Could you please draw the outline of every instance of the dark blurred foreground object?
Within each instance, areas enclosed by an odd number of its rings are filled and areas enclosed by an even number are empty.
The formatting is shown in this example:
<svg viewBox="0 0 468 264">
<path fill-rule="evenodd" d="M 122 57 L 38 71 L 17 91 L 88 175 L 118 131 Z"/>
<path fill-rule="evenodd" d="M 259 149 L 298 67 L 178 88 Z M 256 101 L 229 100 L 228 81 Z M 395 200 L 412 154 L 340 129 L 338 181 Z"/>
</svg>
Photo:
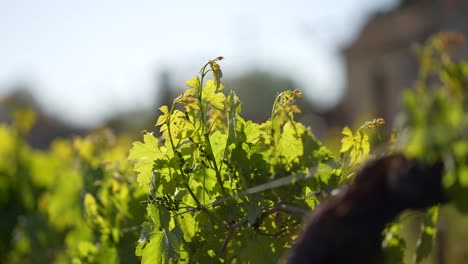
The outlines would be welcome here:
<svg viewBox="0 0 468 264">
<path fill-rule="evenodd" d="M 292 264 L 303 263 L 352 263 L 371 264 L 384 262 L 384 256 L 381 248 L 382 232 L 386 224 L 390 222 L 405 209 L 422 209 L 438 203 L 446 202 L 441 181 L 442 177 L 443 166 L 440 162 L 433 165 L 427 165 L 415 160 L 409 160 L 399 153 L 372 161 L 359 172 L 351 186 L 345 191 L 321 204 L 307 219 L 307 225 L 292 250 L 287 262 Z"/>
</svg>

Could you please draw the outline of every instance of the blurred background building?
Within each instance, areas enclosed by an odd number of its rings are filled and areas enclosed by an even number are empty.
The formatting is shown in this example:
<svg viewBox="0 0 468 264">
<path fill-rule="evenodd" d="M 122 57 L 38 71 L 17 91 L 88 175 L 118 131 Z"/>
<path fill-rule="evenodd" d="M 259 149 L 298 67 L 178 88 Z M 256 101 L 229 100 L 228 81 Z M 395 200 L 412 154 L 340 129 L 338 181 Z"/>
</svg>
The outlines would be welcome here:
<svg viewBox="0 0 468 264">
<path fill-rule="evenodd" d="M 342 50 L 346 65 L 347 82 L 344 99 L 337 108 L 326 115 L 328 122 L 339 127 L 351 123 L 361 115 L 370 114 L 384 118 L 388 123 L 392 124 L 400 106 L 401 91 L 406 88 L 411 88 L 418 75 L 418 65 L 416 55 L 412 48 L 415 44 L 423 42 L 434 33 L 445 30 L 453 30 L 461 32 L 466 36 L 468 32 L 468 1 L 452 0 L 403 0 L 395 9 L 384 12 L 379 12 L 372 16 L 359 33 L 356 39 Z"/>
</svg>

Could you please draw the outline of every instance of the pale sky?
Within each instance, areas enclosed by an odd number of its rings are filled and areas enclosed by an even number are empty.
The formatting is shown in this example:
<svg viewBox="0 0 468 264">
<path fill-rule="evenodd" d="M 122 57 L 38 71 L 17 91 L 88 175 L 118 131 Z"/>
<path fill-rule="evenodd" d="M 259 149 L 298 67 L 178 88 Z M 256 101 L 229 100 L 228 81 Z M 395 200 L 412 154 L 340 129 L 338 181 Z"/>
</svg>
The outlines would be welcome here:
<svg viewBox="0 0 468 264">
<path fill-rule="evenodd" d="M 159 70 L 167 69 L 174 74 L 174 80 L 182 89 L 184 81 L 197 73 L 200 67 L 209 59 L 221 55 L 226 58 L 221 64 L 225 76 L 233 77 L 254 67 L 281 71 L 294 79 L 305 93 L 311 95 L 317 104 L 330 105 L 340 98 L 345 82 L 343 63 L 338 50 L 353 39 L 368 16 L 378 10 L 385 10 L 396 5 L 398 0 L 296 0 L 224 1 L 220 0 L 178 1 L 141 0 L 129 1 L 107 0 L 83 0 L 77 1 L 55 0 L 0 0 L 0 96 L 7 94 L 12 86 L 25 81 L 30 84 L 34 94 L 47 111 L 77 124 L 94 125 L 115 111 L 124 111 L 135 106 L 147 107 L 156 113 L 157 105 L 153 105 L 157 97 L 157 79 Z"/>
</svg>

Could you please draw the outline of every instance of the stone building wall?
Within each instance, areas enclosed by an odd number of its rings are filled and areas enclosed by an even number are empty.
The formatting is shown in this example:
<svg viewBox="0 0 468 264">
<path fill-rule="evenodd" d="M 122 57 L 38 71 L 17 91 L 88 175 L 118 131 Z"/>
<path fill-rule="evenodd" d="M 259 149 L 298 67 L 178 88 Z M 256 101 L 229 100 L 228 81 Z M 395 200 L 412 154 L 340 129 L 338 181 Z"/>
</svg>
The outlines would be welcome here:
<svg viewBox="0 0 468 264">
<path fill-rule="evenodd" d="M 328 116 L 339 117 L 339 121 L 330 121 L 334 125 L 341 126 L 350 124 L 361 115 L 365 115 L 385 118 L 391 126 L 400 107 L 401 90 L 412 87 L 417 77 L 418 67 L 417 59 L 412 48 L 417 43 L 422 43 L 434 33 L 447 29 L 460 31 L 467 36 L 468 32 L 468 1 L 456 0 L 413 0 L 411 1 L 402 1 L 399 7 L 386 13 L 377 14 L 371 18 L 354 41 L 342 51 L 346 64 L 347 80 L 346 95 L 341 105 L 335 110 L 341 114 L 329 113 Z"/>
</svg>

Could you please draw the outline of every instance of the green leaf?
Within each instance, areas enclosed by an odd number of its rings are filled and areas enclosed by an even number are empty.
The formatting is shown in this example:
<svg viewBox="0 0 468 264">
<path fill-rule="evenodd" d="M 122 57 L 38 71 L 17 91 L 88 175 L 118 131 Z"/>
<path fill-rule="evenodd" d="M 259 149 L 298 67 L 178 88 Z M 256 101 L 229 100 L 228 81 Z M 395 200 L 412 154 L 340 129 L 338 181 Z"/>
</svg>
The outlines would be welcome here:
<svg viewBox="0 0 468 264">
<path fill-rule="evenodd" d="M 213 195 L 213 191 L 217 185 L 216 172 L 211 168 L 204 168 L 202 169 L 197 171 L 193 176 L 190 181 L 190 187 L 194 188 L 199 186 L 203 186 L 203 188 L 207 191 L 209 195 Z"/>
<path fill-rule="evenodd" d="M 303 127 L 299 125 L 295 126 L 294 124 L 288 122 L 283 126 L 283 130 L 280 138 L 278 144 L 279 152 L 275 153 L 282 156 L 287 160 L 284 160 L 288 163 L 295 161 L 303 155 L 303 149 L 304 145 L 300 137 L 300 136 L 304 131 Z"/>
<path fill-rule="evenodd" d="M 165 239 L 166 247 L 168 250 L 168 255 L 169 259 L 174 260 L 175 260 L 179 259 L 180 255 L 180 250 L 182 243 L 183 235 L 182 231 L 179 227 L 175 227 L 170 231 L 168 233 L 166 229 L 165 235 Z"/>
<path fill-rule="evenodd" d="M 191 90 L 186 90 L 182 95 L 177 98 L 177 103 L 181 103 L 184 104 L 186 111 L 191 111 L 200 109 L 198 104 L 198 100 L 197 100 L 195 91 Z"/>
<path fill-rule="evenodd" d="M 196 226 L 197 224 L 192 214 L 186 214 L 182 216 L 177 218 L 177 222 L 180 227 L 183 231 L 183 239 L 188 242 L 192 241 L 193 236 L 194 238 Z"/>
<path fill-rule="evenodd" d="M 345 136 L 341 139 L 342 146 L 339 152 L 344 153 L 350 150 L 350 162 L 351 164 L 363 162 L 368 155 L 370 151 L 370 146 L 369 139 L 368 135 L 358 130 L 357 134 L 353 134 L 351 130 L 346 126 L 341 133 Z"/>
<path fill-rule="evenodd" d="M 133 147 L 130 151 L 128 158 L 130 160 L 135 160 L 134 171 L 139 172 L 137 180 L 141 188 L 142 187 L 147 186 L 150 182 L 153 169 L 154 161 L 157 159 L 163 159 L 163 154 L 159 148 L 157 140 L 151 133 L 145 133 L 143 142 L 137 142 L 133 143 Z"/>
<path fill-rule="evenodd" d="M 255 224 L 257 220 L 261 215 L 263 211 L 262 204 L 256 197 L 252 196 L 250 200 L 250 201 L 244 203 L 244 207 L 247 215 L 248 223 L 251 225 Z"/>
<path fill-rule="evenodd" d="M 210 103 L 214 108 L 218 110 L 223 110 L 224 108 L 225 96 L 222 92 L 217 92 L 217 87 L 214 81 L 212 80 L 208 80 L 205 87 L 202 91 L 202 99 Z"/>
<path fill-rule="evenodd" d="M 186 85 L 190 87 L 195 89 L 195 91 L 201 88 L 201 85 L 199 77 L 196 76 L 186 82 Z"/>
<path fill-rule="evenodd" d="M 342 153 L 347 151 L 353 147 L 354 147 L 354 136 L 352 132 L 349 127 L 344 127 L 342 133 L 344 136 L 341 141 L 342 145 L 340 152 Z"/>
<path fill-rule="evenodd" d="M 149 204 L 146 209 L 147 209 L 148 216 L 151 221 L 156 228 L 168 227 L 168 224 L 165 226 L 161 223 L 160 212 L 158 207 L 153 204 Z"/>
<path fill-rule="evenodd" d="M 160 126 L 166 124 L 167 120 L 168 119 L 170 115 L 168 106 L 164 105 L 159 108 L 159 109 L 162 113 L 163 114 L 159 116 L 157 122 L 156 121 L 156 126 Z"/>
<path fill-rule="evenodd" d="M 164 232 L 153 232 L 150 237 L 148 242 L 140 243 L 137 247 L 135 252 L 136 256 L 142 256 L 141 263 L 144 264 L 165 263 L 169 263 L 167 256 L 167 249 L 163 241 L 164 237 Z"/>
<path fill-rule="evenodd" d="M 438 218 L 439 210 L 439 206 L 434 206 L 427 210 L 426 215 L 425 213 L 424 221 L 421 227 L 421 232 L 419 240 L 417 242 L 417 246 L 415 260 L 416 258 L 416 263 L 420 263 L 424 259 L 428 257 L 432 250 L 434 241 L 437 233 L 437 228 L 436 226 Z"/>
<path fill-rule="evenodd" d="M 261 125 L 258 124 L 251 121 L 246 121 L 244 127 L 244 132 L 246 136 L 246 137 L 245 141 L 251 143 L 256 143 L 259 139 L 260 141 L 261 136 L 265 135 L 267 134 L 263 131 L 262 130 Z"/>
<path fill-rule="evenodd" d="M 150 204 L 147 208 L 148 215 L 152 223 L 152 227 L 147 224 L 143 226 L 142 234 L 140 238 L 141 243 L 137 246 L 136 255 L 138 256 L 142 256 L 142 263 L 168 263 L 169 260 L 177 260 L 179 257 L 180 249 L 183 239 L 183 233 L 179 226 L 175 226 L 169 232 L 171 217 L 170 213 L 167 209 Z M 159 252 L 148 252 L 156 250 Z M 151 232 L 149 236 L 148 238 L 148 232 Z"/>
<path fill-rule="evenodd" d="M 360 162 L 364 161 L 367 156 L 368 156 L 370 152 L 370 148 L 369 137 L 367 134 L 360 132 L 361 133 L 357 133 L 361 136 L 357 139 L 358 141 L 358 148 L 356 148 L 356 154 L 354 155 L 355 159 L 356 162 Z M 351 155 L 353 156 L 353 152 Z"/>
<path fill-rule="evenodd" d="M 248 260 L 244 263 L 278 263 L 278 257 L 276 252 L 272 251 L 271 246 L 268 240 L 259 236 L 251 235 L 245 242 L 245 246 L 239 253 L 241 260 Z"/>
<path fill-rule="evenodd" d="M 319 163 L 317 168 L 316 175 L 318 182 L 319 180 L 320 188 L 322 189 L 326 189 L 331 187 L 335 187 L 338 181 L 338 177 L 336 177 L 335 171 L 332 167 L 327 164 L 323 163 Z"/>
<path fill-rule="evenodd" d="M 211 135 L 209 136 L 211 144 L 212 150 L 216 163 L 218 164 L 220 163 L 226 148 L 227 138 L 228 136 L 224 133 L 219 132 L 221 131 L 216 131 Z"/>
</svg>

